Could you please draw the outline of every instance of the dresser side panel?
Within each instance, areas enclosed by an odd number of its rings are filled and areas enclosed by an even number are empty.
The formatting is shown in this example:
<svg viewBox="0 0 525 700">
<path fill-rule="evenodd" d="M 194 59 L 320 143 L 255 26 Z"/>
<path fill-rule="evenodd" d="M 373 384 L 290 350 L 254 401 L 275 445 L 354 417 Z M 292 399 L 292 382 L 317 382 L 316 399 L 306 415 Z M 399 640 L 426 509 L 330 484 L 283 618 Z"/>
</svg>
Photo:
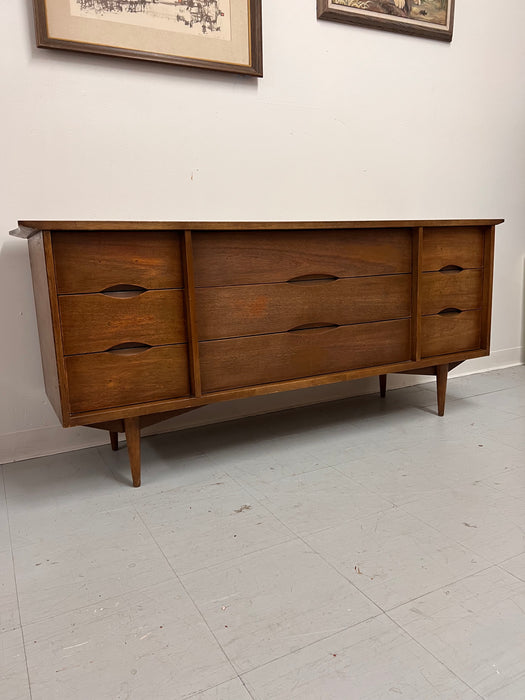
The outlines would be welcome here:
<svg viewBox="0 0 525 700">
<path fill-rule="evenodd" d="M 58 356 L 55 341 L 55 333 L 51 303 L 51 293 L 49 287 L 49 277 L 52 260 L 46 260 L 46 253 L 44 243 L 44 237 L 50 233 L 40 231 L 28 239 L 30 261 L 40 346 L 42 364 L 46 393 L 58 417 L 63 421 L 63 416 L 61 396 L 61 385 L 58 366 Z M 57 327 L 56 332 L 60 332 Z"/>
<path fill-rule="evenodd" d="M 481 331 L 481 347 L 486 350 L 487 355 L 490 354 L 491 330 L 494 264 L 495 242 L 495 226 L 490 226 L 486 231 L 484 243 L 483 276 L 482 308 Z"/>
</svg>

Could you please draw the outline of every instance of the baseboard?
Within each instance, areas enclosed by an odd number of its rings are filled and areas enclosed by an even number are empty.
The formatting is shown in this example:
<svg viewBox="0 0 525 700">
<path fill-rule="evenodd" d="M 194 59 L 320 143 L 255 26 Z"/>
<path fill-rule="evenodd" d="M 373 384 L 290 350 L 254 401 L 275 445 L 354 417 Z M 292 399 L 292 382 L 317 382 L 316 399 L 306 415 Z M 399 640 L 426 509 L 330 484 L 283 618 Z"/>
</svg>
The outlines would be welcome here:
<svg viewBox="0 0 525 700">
<path fill-rule="evenodd" d="M 190 428 L 319 403 L 378 392 L 378 379 L 374 377 L 335 384 L 209 405 L 151 427 L 143 431 L 144 436 Z M 82 427 L 65 429 L 57 425 L 0 435 L 0 464 L 10 463 L 43 456 L 107 444 L 109 440 L 107 432 Z M 520 347 L 492 352 L 490 356 L 465 362 L 455 370 L 452 376 L 460 376 L 501 369 L 522 364 L 524 360 L 524 348 Z M 412 375 L 389 375 L 389 388 L 393 389 L 433 381 L 432 377 Z"/>
</svg>

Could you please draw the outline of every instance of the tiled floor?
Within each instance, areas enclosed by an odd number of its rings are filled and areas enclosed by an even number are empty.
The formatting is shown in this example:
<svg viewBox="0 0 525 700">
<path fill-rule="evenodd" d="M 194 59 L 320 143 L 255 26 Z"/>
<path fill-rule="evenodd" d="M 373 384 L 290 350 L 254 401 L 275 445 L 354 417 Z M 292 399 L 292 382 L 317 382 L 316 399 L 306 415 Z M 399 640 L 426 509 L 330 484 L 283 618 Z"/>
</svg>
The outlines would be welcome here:
<svg viewBox="0 0 525 700">
<path fill-rule="evenodd" d="M 525 366 L 449 380 L 446 416 L 437 418 L 432 384 L 391 391 L 385 400 L 369 396 L 143 440 L 143 487 L 131 489 L 126 450 L 113 453 L 108 446 L 3 466 L 0 484 L 0 699 L 5 700 L 251 700 L 471 700 L 523 700 L 525 696 Z"/>
</svg>

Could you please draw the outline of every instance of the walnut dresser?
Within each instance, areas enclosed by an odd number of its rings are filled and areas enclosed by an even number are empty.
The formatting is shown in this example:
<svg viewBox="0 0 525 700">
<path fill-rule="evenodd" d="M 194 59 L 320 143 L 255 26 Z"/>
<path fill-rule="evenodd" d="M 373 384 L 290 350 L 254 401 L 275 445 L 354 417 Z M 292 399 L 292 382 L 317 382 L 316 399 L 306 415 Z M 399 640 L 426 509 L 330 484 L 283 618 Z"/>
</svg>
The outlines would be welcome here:
<svg viewBox="0 0 525 700">
<path fill-rule="evenodd" d="M 379 375 L 381 395 L 385 395 L 387 373 L 433 374 L 437 377 L 438 413 L 443 416 L 448 371 L 465 360 L 489 354 L 495 226 L 503 220 L 234 223 L 23 221 L 12 234 L 28 239 L 45 383 L 48 397 L 65 427 L 84 425 L 110 431 L 112 448 L 117 449 L 118 432 L 125 432 L 134 487 L 140 485 L 140 428 L 209 403 Z"/>
</svg>

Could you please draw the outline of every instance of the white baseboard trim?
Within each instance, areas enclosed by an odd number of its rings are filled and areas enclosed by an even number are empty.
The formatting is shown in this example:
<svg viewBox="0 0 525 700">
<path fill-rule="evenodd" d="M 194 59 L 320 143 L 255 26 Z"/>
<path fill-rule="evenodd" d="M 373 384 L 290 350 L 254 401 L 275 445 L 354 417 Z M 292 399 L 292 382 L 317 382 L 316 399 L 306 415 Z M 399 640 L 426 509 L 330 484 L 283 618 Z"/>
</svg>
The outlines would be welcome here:
<svg viewBox="0 0 525 700">
<path fill-rule="evenodd" d="M 376 377 L 341 383 L 209 405 L 143 430 L 144 435 L 157 434 L 228 421 L 251 416 L 378 392 L 378 381 Z M 109 443 L 108 432 L 83 427 L 64 429 L 59 424 L 0 435 L 0 465 Z M 462 376 L 524 364 L 524 347 L 493 351 L 489 357 L 467 361 L 454 370 L 453 377 Z M 392 389 L 433 381 L 432 377 L 412 375 L 390 375 L 388 386 Z"/>
</svg>

